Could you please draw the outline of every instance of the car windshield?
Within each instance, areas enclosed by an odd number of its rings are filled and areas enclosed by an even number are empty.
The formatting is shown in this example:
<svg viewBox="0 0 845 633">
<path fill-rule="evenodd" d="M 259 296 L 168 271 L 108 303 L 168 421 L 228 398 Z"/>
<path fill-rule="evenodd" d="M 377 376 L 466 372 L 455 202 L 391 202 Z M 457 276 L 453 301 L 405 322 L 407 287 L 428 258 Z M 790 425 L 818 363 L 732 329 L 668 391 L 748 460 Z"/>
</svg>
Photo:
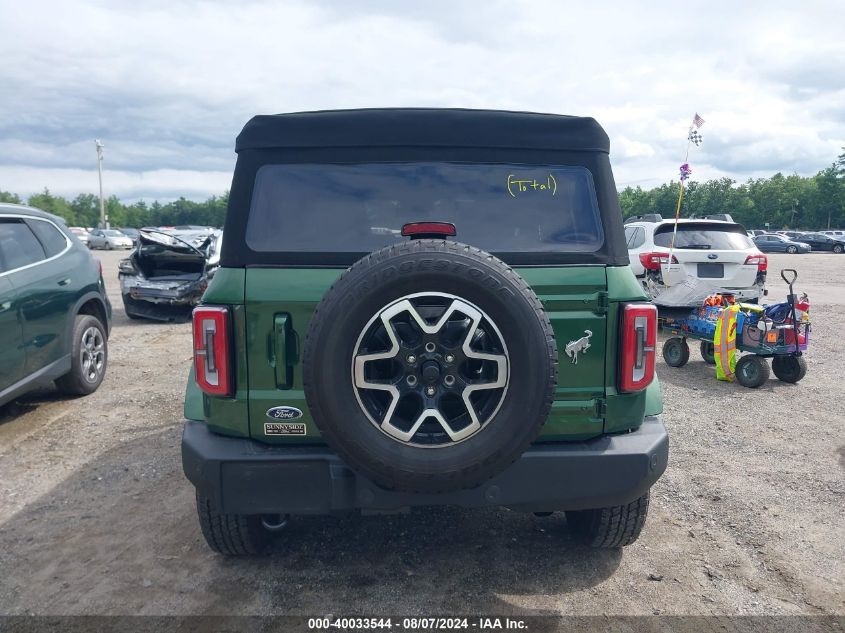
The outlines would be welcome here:
<svg viewBox="0 0 845 633">
<path fill-rule="evenodd" d="M 450 222 L 456 225 L 458 239 L 492 252 L 594 252 L 602 246 L 604 237 L 591 173 L 583 167 L 421 162 L 415 163 L 325 164 L 264 165 L 256 177 L 246 235 L 248 247 L 259 252 L 368 252 L 401 240 L 402 225 L 414 222 Z"/>
<path fill-rule="evenodd" d="M 105 230 L 104 229 L 103 234 L 108 237 L 122 237 L 125 235 L 119 231 L 115 230 Z"/>
<path fill-rule="evenodd" d="M 744 250 L 753 247 L 753 243 L 740 225 L 715 226 L 711 224 L 693 223 L 679 223 L 674 243 L 674 247 L 678 249 L 725 250 Z M 658 227 L 655 231 L 654 242 L 656 246 L 668 248 L 672 246 L 673 223 L 668 223 Z"/>
</svg>

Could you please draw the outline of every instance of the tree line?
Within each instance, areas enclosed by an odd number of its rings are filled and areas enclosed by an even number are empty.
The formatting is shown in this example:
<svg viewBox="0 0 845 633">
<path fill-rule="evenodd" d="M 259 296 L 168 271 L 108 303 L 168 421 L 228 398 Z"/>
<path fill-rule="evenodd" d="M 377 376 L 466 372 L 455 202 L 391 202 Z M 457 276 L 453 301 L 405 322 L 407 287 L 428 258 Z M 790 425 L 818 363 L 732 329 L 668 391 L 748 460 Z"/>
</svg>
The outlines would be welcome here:
<svg viewBox="0 0 845 633">
<path fill-rule="evenodd" d="M 105 201 L 105 208 L 110 227 L 139 228 L 146 226 L 194 225 L 222 227 L 228 203 L 228 191 L 221 196 L 213 196 L 202 202 L 196 202 L 182 198 L 163 204 L 157 201 L 148 204 L 144 201 L 127 204 L 122 203 L 118 197 L 112 196 Z M 100 220 L 100 205 L 98 196 L 88 193 L 80 194 L 71 200 L 52 194 L 46 187 L 42 192 L 31 196 L 25 201 L 28 205 L 54 214 L 63 218 L 69 226 L 79 226 L 91 228 L 99 226 Z M 25 203 L 20 196 L 0 189 L 0 202 Z"/>
<path fill-rule="evenodd" d="M 681 212 L 682 217 L 727 213 L 748 228 L 766 228 L 767 222 L 770 229 L 808 229 L 845 228 L 845 151 L 832 165 L 809 177 L 777 173 L 770 178 L 750 179 L 743 183 L 728 178 L 686 183 Z M 113 195 L 105 202 L 110 225 L 114 227 L 132 227 L 193 224 L 222 227 L 228 202 L 228 191 L 221 196 L 213 196 L 200 203 L 183 198 L 162 204 L 157 201 L 148 204 L 142 201 L 127 205 Z M 70 200 L 52 194 L 47 189 L 26 199 L 29 205 L 60 216 L 71 226 L 98 227 L 100 215 L 98 197 L 89 193 L 81 194 Z M 651 189 L 627 186 L 618 193 L 624 217 L 657 213 L 667 219 L 674 217 L 679 189 L 678 182 L 670 182 Z M 0 202 L 24 202 L 19 196 L 0 190 Z"/>
<path fill-rule="evenodd" d="M 701 182 L 688 182 L 685 188 L 681 210 L 681 217 L 728 213 L 747 228 L 765 229 L 768 222 L 770 230 L 791 229 L 819 230 L 828 228 L 839 229 L 845 227 L 845 152 L 832 164 L 811 177 L 802 177 L 796 174 L 785 176 L 779 172 L 770 178 L 751 179 L 739 184 L 729 177 Z M 627 187 L 618 192 L 624 217 L 656 213 L 667 219 L 674 218 L 679 194 L 679 186 L 677 181 L 646 190 L 639 187 Z"/>
</svg>

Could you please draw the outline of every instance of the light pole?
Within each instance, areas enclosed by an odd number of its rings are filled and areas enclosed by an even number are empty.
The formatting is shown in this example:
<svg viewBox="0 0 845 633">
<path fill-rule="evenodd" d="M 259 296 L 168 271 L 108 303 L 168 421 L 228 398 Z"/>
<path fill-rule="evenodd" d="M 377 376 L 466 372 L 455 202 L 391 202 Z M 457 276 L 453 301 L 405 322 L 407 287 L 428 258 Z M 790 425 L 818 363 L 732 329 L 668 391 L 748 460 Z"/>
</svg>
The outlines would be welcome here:
<svg viewBox="0 0 845 633">
<path fill-rule="evenodd" d="M 103 194 L 102 173 L 103 150 L 104 146 L 97 138 L 95 142 L 97 154 L 97 160 L 99 183 L 100 215 L 100 228 L 108 228 L 108 218 L 105 212 L 105 203 Z"/>
</svg>

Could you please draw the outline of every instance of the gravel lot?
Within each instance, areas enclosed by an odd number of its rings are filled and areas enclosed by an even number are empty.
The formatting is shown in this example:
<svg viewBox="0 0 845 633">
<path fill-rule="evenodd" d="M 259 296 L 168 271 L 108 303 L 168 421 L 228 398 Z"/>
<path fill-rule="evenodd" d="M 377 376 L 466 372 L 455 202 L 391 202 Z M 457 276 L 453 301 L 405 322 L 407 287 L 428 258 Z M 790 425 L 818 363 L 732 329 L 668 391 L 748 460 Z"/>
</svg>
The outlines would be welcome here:
<svg viewBox="0 0 845 633">
<path fill-rule="evenodd" d="M 798 386 L 772 380 L 757 391 L 717 381 L 695 351 L 688 367 L 674 370 L 659 362 L 671 440 L 670 468 L 653 490 L 651 518 L 639 543 L 620 552 L 597 552 L 575 545 L 568 537 L 563 516 L 540 518 L 503 511 L 431 510 L 397 516 L 296 519 L 266 559 L 230 560 L 212 554 L 202 540 L 194 512 L 193 489 L 181 473 L 179 446 L 183 386 L 191 357 L 190 325 L 129 321 L 123 313 L 115 271 L 122 253 L 103 252 L 101 256 L 115 310 L 108 376 L 98 392 L 84 399 L 63 400 L 49 388 L 0 409 L 0 614 L 452 614 L 845 614 L 845 477 L 842 362 L 836 352 L 845 332 L 845 255 L 770 256 L 770 299 L 781 300 L 786 290 L 776 271 L 787 264 L 800 270 L 799 289 L 811 295 L 814 326 L 807 378 Z"/>
</svg>

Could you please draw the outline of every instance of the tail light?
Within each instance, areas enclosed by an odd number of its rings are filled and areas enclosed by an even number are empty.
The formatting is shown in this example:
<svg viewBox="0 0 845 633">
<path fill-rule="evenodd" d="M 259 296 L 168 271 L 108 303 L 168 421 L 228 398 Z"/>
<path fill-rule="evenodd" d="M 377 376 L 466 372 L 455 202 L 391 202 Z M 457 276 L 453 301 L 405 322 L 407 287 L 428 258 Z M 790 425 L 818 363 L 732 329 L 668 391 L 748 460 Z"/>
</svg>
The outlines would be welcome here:
<svg viewBox="0 0 845 633">
<path fill-rule="evenodd" d="M 767 256 L 761 253 L 750 255 L 745 260 L 745 265 L 756 265 L 758 269 L 758 272 L 763 272 L 767 271 L 767 267 L 768 263 Z"/>
<path fill-rule="evenodd" d="M 232 380 L 229 326 L 229 312 L 227 308 L 216 306 L 199 306 L 193 310 L 193 332 L 194 360 L 196 381 L 201 390 L 208 395 L 221 396 L 232 395 Z"/>
<path fill-rule="evenodd" d="M 456 228 L 454 224 L 445 222 L 416 222 L 412 223 L 407 223 L 402 226 L 401 235 L 407 237 L 414 239 L 425 238 L 443 238 L 456 235 Z"/>
<path fill-rule="evenodd" d="M 660 270 L 661 266 L 662 265 L 670 263 L 670 261 L 668 253 L 653 252 L 651 253 L 641 253 L 639 256 L 641 263 L 646 270 Z M 679 263 L 674 254 L 671 258 L 671 263 L 675 264 Z"/>
<path fill-rule="evenodd" d="M 657 308 L 652 304 L 627 304 L 624 308 L 622 322 L 622 347 L 619 388 L 621 392 L 632 392 L 639 391 L 645 388 L 652 382 L 655 372 L 655 364 L 657 329 Z"/>
</svg>

